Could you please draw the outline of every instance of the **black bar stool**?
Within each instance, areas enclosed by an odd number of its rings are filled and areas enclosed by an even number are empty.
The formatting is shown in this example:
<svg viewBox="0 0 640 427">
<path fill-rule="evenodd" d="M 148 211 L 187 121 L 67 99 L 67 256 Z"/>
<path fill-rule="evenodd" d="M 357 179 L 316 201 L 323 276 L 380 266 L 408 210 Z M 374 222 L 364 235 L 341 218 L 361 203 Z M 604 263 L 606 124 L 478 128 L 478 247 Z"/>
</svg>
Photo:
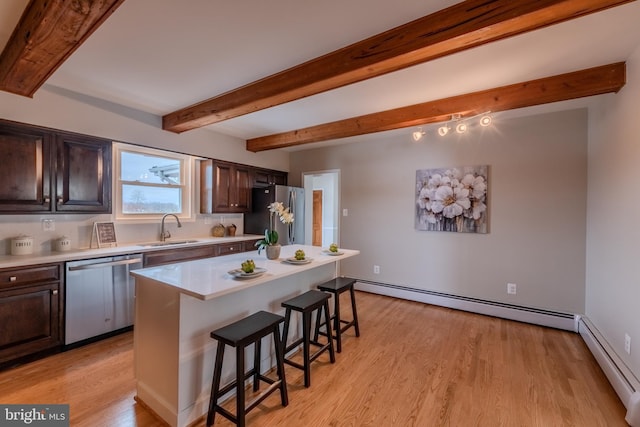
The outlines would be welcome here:
<svg viewBox="0 0 640 427">
<path fill-rule="evenodd" d="M 281 316 L 264 311 L 259 311 L 245 318 L 211 332 L 210 336 L 218 341 L 213 378 L 210 400 L 207 418 L 207 426 L 211 426 L 214 422 L 215 412 L 219 413 L 240 427 L 245 426 L 245 415 L 254 408 L 275 390 L 280 389 L 282 405 L 287 407 L 288 403 L 284 366 L 284 355 L 281 342 L 279 324 L 285 319 Z M 273 335 L 275 347 L 277 373 L 278 379 L 275 380 L 260 374 L 261 339 L 269 334 Z M 225 344 L 236 348 L 236 379 L 229 384 L 220 389 L 220 383 Z M 269 388 L 259 395 L 250 404 L 245 405 L 245 381 L 253 376 L 253 390 L 258 392 L 260 380 L 270 384 Z M 236 387 L 236 416 L 218 405 L 218 399 Z M 252 343 L 254 344 L 254 359 L 253 368 L 245 373 L 245 348 Z"/>
<path fill-rule="evenodd" d="M 328 319 L 330 315 L 328 301 L 329 295 L 323 292 L 312 290 L 310 291 L 283 302 L 282 306 L 286 308 L 284 329 L 283 332 L 283 345 L 285 354 L 303 342 L 303 365 L 286 358 L 283 362 L 288 364 L 304 371 L 304 383 L 305 387 L 310 387 L 310 363 L 313 361 L 325 351 L 328 349 L 331 363 L 335 363 L 335 356 L 332 337 L 329 330 L 328 342 L 325 344 L 318 343 L 317 336 L 311 341 L 311 318 L 313 311 L 317 311 L 319 319 L 323 309 L 325 314 L 325 319 Z M 302 312 L 303 326 L 302 337 L 287 345 L 288 334 L 290 325 L 292 311 Z M 310 344 L 321 347 L 312 355 L 310 353 Z"/>
<path fill-rule="evenodd" d="M 357 279 L 345 277 L 337 277 L 318 286 L 318 289 L 332 294 L 334 299 L 334 313 L 331 317 L 334 323 L 333 328 L 335 332 L 335 337 L 337 344 L 337 352 L 340 353 L 342 348 L 342 333 L 346 331 L 349 327 L 354 327 L 356 336 L 359 337 L 360 333 L 356 306 L 354 285 Z M 340 303 L 340 294 L 347 291 L 350 291 L 352 314 L 352 321 L 341 320 Z M 317 335 L 328 335 L 320 330 L 321 325 L 319 315 L 316 322 L 315 339 L 317 340 Z M 327 321 L 325 324 L 327 332 L 330 333 L 330 328 Z"/>
</svg>

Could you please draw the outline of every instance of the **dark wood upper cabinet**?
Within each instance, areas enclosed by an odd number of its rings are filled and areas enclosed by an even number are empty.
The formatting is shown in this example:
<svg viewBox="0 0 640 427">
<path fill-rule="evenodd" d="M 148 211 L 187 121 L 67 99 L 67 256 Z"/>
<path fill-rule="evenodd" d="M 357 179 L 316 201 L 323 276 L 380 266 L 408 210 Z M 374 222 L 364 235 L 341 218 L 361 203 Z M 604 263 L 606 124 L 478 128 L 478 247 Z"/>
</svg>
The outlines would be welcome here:
<svg viewBox="0 0 640 427">
<path fill-rule="evenodd" d="M 2 158 L 2 166 L 0 170 L 0 212 L 47 212 L 51 210 L 52 204 L 51 172 L 53 167 L 52 148 L 53 143 L 51 133 L 40 129 L 16 125 L 0 123 L 0 158 Z"/>
<path fill-rule="evenodd" d="M 56 139 L 57 159 L 56 182 L 56 210 L 63 212 L 111 212 L 111 141 L 79 135 L 59 134 Z"/>
<path fill-rule="evenodd" d="M 251 167 L 237 164 L 209 159 L 201 161 L 201 169 L 200 173 L 201 181 L 200 213 L 244 213 L 249 212 L 251 205 L 250 194 L 251 190 L 250 171 Z"/>
<path fill-rule="evenodd" d="M 111 141 L 84 135 L 69 133 L 46 128 L 4 121 L 0 121 L 0 158 L 4 159 L 0 172 L 0 182 L 7 184 L 0 186 L 0 213 L 35 213 L 54 212 L 77 213 L 111 213 Z"/>
<path fill-rule="evenodd" d="M 270 185 L 287 185 L 288 179 L 288 173 L 274 170 L 260 169 L 253 169 L 251 173 L 252 187 L 259 188 L 266 187 Z"/>
</svg>

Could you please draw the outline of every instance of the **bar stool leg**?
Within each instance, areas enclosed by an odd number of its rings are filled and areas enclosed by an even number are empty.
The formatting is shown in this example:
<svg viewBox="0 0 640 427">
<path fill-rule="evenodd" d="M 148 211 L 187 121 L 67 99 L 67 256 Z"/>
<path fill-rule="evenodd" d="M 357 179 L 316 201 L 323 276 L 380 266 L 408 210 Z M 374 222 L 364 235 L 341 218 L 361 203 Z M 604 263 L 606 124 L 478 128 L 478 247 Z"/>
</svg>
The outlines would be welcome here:
<svg viewBox="0 0 640 427">
<path fill-rule="evenodd" d="M 330 326 L 330 314 L 328 301 L 324 301 L 323 308 L 324 309 L 327 328 L 327 336 L 329 349 L 330 361 L 331 363 L 335 363 L 335 354 L 334 350 L 333 339 Z M 318 319 L 320 318 L 320 314 L 323 309 L 318 309 Z M 316 338 L 318 333 L 318 326 L 316 326 Z M 317 343 L 317 337 L 316 340 Z"/>
<path fill-rule="evenodd" d="M 236 349 L 236 376 L 237 380 L 236 389 L 236 423 L 238 427 L 245 427 L 245 392 L 244 388 L 245 368 L 244 358 L 245 358 L 244 346 L 238 346 Z"/>
<path fill-rule="evenodd" d="M 291 310 L 290 308 L 286 308 L 284 325 L 282 339 L 283 356 L 286 355 L 287 351 L 287 344 L 291 314 Z"/>
<path fill-rule="evenodd" d="M 254 363 L 253 386 L 253 391 L 255 392 L 259 390 L 260 382 L 260 370 L 261 348 L 261 338 L 254 343 Z"/>
<path fill-rule="evenodd" d="M 218 393 L 220 383 L 225 344 L 221 342 L 218 342 L 215 361 L 214 370 L 211 393 L 208 412 L 206 425 L 207 427 L 211 426 L 214 422 L 215 414 L 215 407 L 217 406 L 218 398 L 219 398 Z"/>
<path fill-rule="evenodd" d="M 350 289 L 351 303 L 355 329 L 356 337 L 359 337 L 360 335 L 359 325 L 358 321 L 355 296 L 355 291 L 353 285 L 352 285 Z"/>
<path fill-rule="evenodd" d="M 277 375 L 281 382 L 280 386 L 281 402 L 283 406 L 288 406 L 288 397 L 285 374 L 284 363 L 284 343 L 280 339 L 280 334 L 279 327 L 276 325 L 272 334 L 274 339 L 275 352 L 276 356 L 276 363 Z"/>
<path fill-rule="evenodd" d="M 320 332 L 319 332 L 321 325 L 322 327 L 321 320 L 321 314 L 322 310 L 317 310 L 316 315 L 316 320 L 315 324 L 313 342 L 318 342 Z M 329 324 L 329 317 L 326 317 L 326 322 L 328 326 Z M 326 327 L 329 328 L 329 326 Z"/>
<path fill-rule="evenodd" d="M 305 387 L 310 387 L 310 334 L 311 312 L 303 312 L 303 354 L 304 376 L 304 383 Z"/>
<path fill-rule="evenodd" d="M 337 348 L 337 353 L 341 353 L 342 346 L 341 333 L 340 308 L 340 294 L 336 292 L 333 296 L 335 301 L 334 323 L 334 327 L 336 336 Z"/>
</svg>

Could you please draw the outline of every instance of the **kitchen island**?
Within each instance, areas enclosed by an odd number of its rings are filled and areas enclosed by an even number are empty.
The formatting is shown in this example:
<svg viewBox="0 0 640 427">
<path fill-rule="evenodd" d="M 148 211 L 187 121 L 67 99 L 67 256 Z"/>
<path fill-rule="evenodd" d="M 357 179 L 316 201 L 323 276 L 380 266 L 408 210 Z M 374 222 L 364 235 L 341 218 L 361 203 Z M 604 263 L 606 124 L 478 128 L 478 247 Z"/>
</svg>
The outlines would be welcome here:
<svg viewBox="0 0 640 427">
<path fill-rule="evenodd" d="M 136 308 L 134 334 L 134 351 L 137 400 L 152 410 L 171 426 L 186 426 L 206 415 L 217 343 L 209 335 L 211 331 L 261 310 L 283 314 L 282 302 L 338 275 L 338 261 L 359 254 L 357 250 L 341 249 L 339 256 L 332 256 L 319 247 L 292 245 L 283 247 L 279 260 L 267 260 L 264 254 L 258 255 L 256 251 L 140 269 L 130 273 L 136 277 Z M 235 278 L 228 272 L 240 268 L 241 262 L 253 258 L 257 267 L 267 271 L 259 277 L 244 279 Z M 235 377 L 235 358 L 233 350 L 225 353 L 222 385 L 230 381 Z M 262 369 L 267 370 L 272 366 L 273 344 L 265 339 L 263 349 L 271 348 L 270 354 L 263 350 Z M 311 262 L 304 264 L 289 264 L 286 259 L 292 257 L 297 249 L 303 249 Z M 297 328 L 292 328 L 291 334 L 298 334 Z"/>
</svg>

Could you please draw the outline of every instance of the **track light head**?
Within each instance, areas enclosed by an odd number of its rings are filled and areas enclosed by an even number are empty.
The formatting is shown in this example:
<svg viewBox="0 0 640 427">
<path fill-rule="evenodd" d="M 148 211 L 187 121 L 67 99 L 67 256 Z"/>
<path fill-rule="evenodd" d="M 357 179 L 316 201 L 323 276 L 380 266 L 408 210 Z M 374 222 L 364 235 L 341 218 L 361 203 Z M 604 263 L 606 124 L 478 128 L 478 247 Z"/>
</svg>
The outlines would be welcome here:
<svg viewBox="0 0 640 427">
<path fill-rule="evenodd" d="M 444 136 L 447 135 L 450 129 L 448 125 L 444 125 L 438 128 L 438 133 L 440 136 Z"/>
<path fill-rule="evenodd" d="M 468 127 L 467 128 L 467 124 L 463 122 L 461 122 L 456 125 L 456 132 L 460 134 L 462 134 L 466 132 Z"/>
<path fill-rule="evenodd" d="M 413 140 L 417 142 L 418 141 L 425 135 L 425 132 L 421 129 L 423 128 L 418 128 L 418 131 L 414 131 L 412 134 Z"/>
<path fill-rule="evenodd" d="M 486 127 L 492 124 L 492 117 L 489 115 L 485 115 L 481 117 L 479 122 L 481 126 Z"/>
</svg>

